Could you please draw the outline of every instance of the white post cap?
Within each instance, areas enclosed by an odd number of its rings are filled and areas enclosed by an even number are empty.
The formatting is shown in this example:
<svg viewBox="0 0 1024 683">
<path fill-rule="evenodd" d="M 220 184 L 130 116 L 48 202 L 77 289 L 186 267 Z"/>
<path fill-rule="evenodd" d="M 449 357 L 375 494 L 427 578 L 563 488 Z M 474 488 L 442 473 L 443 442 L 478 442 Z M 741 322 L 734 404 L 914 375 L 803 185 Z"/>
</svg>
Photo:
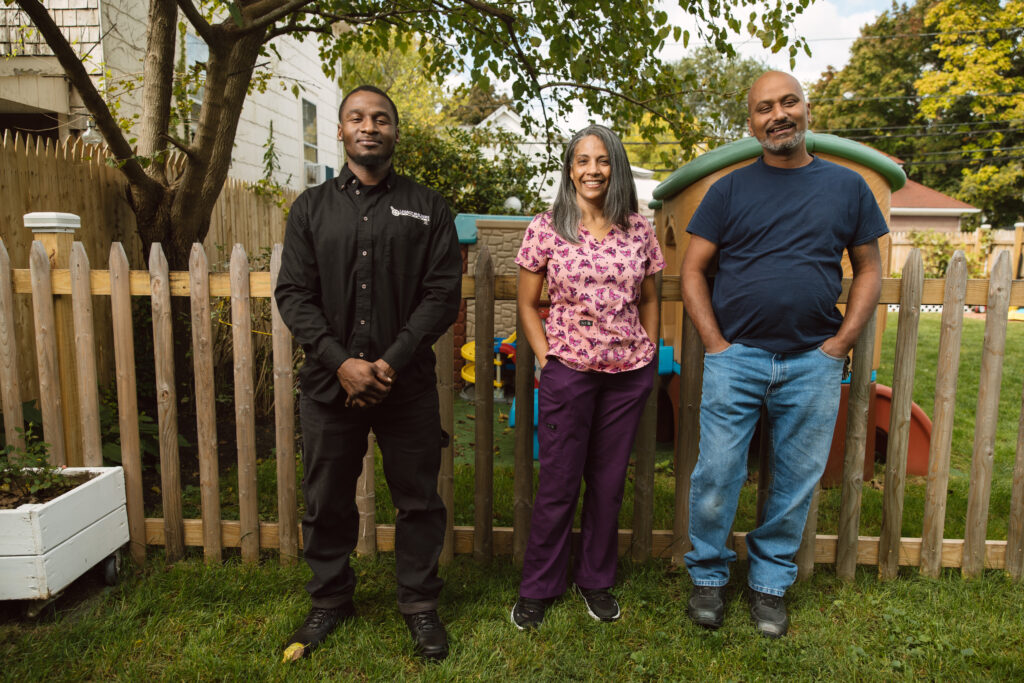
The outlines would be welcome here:
<svg viewBox="0 0 1024 683">
<path fill-rule="evenodd" d="M 32 212 L 24 215 L 24 226 L 36 233 L 72 233 L 81 227 L 81 219 L 77 214 L 54 212 Z"/>
</svg>

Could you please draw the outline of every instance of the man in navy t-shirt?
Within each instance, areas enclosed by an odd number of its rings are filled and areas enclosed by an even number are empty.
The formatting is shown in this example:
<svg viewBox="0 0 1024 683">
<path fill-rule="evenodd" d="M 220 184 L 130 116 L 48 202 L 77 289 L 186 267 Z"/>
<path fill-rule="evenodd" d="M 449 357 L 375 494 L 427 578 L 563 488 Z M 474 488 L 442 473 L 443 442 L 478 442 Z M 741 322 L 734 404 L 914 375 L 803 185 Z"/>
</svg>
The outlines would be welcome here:
<svg viewBox="0 0 1024 683">
<path fill-rule="evenodd" d="M 759 631 L 769 637 L 782 637 L 789 627 L 783 595 L 797 575 L 793 558 L 800 544 L 813 491 L 825 467 L 837 415 L 844 360 L 877 304 L 882 283 L 878 239 L 889 231 L 873 195 L 859 173 L 808 154 L 804 139 L 811 113 L 800 84 L 789 74 L 768 71 L 755 82 L 748 93 L 749 131 L 762 145 L 763 155 L 754 163 L 728 174 L 711 187 L 686 229 L 692 235 L 681 271 L 684 304 L 705 345 L 699 458 L 691 482 L 689 535 L 694 548 L 684 557 L 694 586 L 687 614 L 699 625 L 714 629 L 722 625 L 729 562 L 737 557 L 726 545 L 746 472 L 747 450 L 763 404 L 767 411 L 772 448 L 772 483 L 759 527 L 746 536 L 750 568 L 748 580 L 751 617 Z M 846 249 L 854 272 L 845 317 L 835 308 L 842 284 L 841 258 Z M 712 293 L 707 277 L 717 256 L 717 271 Z"/>
</svg>

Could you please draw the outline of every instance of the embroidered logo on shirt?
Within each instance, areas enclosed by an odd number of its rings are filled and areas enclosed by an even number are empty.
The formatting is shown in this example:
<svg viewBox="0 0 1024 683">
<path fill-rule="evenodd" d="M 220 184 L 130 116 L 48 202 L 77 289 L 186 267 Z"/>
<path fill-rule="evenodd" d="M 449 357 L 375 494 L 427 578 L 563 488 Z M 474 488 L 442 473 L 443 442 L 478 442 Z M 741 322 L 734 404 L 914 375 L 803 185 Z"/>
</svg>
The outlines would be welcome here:
<svg viewBox="0 0 1024 683">
<path fill-rule="evenodd" d="M 410 210 L 398 209 L 391 205 L 390 209 L 393 216 L 397 217 L 401 216 L 410 217 L 420 221 L 429 226 L 430 220 L 430 216 L 415 212 Z"/>
<path fill-rule="evenodd" d="M 583 327 L 590 327 L 594 325 L 593 321 L 589 320 L 579 320 L 579 325 Z"/>
</svg>

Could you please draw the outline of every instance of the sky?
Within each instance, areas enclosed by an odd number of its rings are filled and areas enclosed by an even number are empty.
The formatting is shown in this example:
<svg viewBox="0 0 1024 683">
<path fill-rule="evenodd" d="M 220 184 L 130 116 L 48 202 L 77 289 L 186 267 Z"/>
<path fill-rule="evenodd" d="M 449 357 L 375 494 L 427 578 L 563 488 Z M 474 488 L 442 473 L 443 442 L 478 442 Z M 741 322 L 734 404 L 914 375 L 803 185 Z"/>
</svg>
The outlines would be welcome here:
<svg viewBox="0 0 1024 683">
<path fill-rule="evenodd" d="M 787 49 L 776 55 L 761 47 L 760 41 L 740 39 L 734 45 L 742 56 L 758 59 L 772 68 L 792 73 L 805 85 L 815 82 L 829 64 L 840 70 L 849 59 L 849 51 L 861 28 L 891 6 L 891 0 L 817 0 L 796 19 L 791 29 L 791 36 L 802 36 L 808 39 L 812 54 L 809 58 L 800 50 L 794 69 L 790 69 Z M 691 42 L 685 49 L 681 43 L 668 45 L 661 55 L 665 61 L 674 62 L 699 45 L 696 41 L 696 34 L 692 29 L 695 23 L 679 5 L 678 0 L 662 0 L 671 24 L 691 28 Z M 578 130 L 595 118 L 581 105 L 559 125 L 566 131 Z"/>
<path fill-rule="evenodd" d="M 870 22 L 885 10 L 891 7 L 891 0 L 817 0 L 798 17 L 792 26 L 791 35 L 807 37 L 813 56 L 808 57 L 801 51 L 792 72 L 804 85 L 816 81 L 828 64 L 840 69 L 849 58 L 849 50 L 863 25 Z M 746 40 L 733 44 L 742 56 L 758 59 L 775 69 L 790 71 L 788 49 L 775 55 L 761 47 L 760 42 L 755 40 Z M 675 0 L 666 0 L 666 6 L 671 22 L 687 27 L 693 23 Z M 681 44 L 669 46 L 662 55 L 667 61 L 674 61 L 681 57 L 686 51 Z M 689 48 L 694 46 L 692 39 Z"/>
</svg>

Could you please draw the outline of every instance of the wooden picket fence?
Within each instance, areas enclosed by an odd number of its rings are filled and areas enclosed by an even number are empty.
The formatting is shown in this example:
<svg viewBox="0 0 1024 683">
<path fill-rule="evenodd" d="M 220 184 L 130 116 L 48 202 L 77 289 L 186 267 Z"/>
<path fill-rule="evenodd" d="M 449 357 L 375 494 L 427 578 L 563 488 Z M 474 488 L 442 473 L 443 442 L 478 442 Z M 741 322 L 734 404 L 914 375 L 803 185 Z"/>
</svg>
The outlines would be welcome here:
<svg viewBox="0 0 1024 683">
<path fill-rule="evenodd" d="M 81 138 L 65 143 L 54 143 L 48 139 L 5 132 L 0 137 L 0 237 L 10 251 L 15 267 L 26 268 L 31 245 L 36 236 L 24 227 L 23 216 L 29 212 L 56 211 L 72 213 L 81 217 L 81 226 L 75 233 L 75 239 L 82 242 L 91 264 L 107 268 L 107 253 L 112 242 L 121 241 L 131 263 L 139 267 L 145 260 L 134 214 L 127 198 L 127 183 L 123 173 L 110 162 L 109 152 L 105 147 L 85 144 Z M 204 242 L 212 261 L 219 258 L 217 248 L 242 243 L 255 256 L 260 246 L 283 241 L 286 218 L 283 211 L 272 201 L 255 193 L 249 183 L 230 177 L 225 183 L 212 212 L 209 231 Z M 34 351 L 30 338 L 21 338 L 20 354 L 27 360 L 20 365 L 20 382 L 25 398 L 36 399 Z M 97 310 L 96 331 L 105 349 L 111 347 L 109 310 Z M 27 302 L 17 299 L 15 303 L 15 315 L 19 326 L 32 327 L 32 311 Z M 172 178 L 181 173 L 185 160 L 182 154 L 173 151 L 168 158 L 168 174 Z M 104 383 L 115 376 L 106 353 L 98 358 L 98 373 Z M 284 190 L 284 198 L 288 206 L 298 196 L 297 190 Z M 61 267 L 67 267 L 66 254 Z"/>
<path fill-rule="evenodd" d="M 55 464 L 67 460 L 62 422 L 62 396 L 76 393 L 84 464 L 101 464 L 92 306 L 111 307 L 122 454 L 126 479 L 131 554 L 142 561 L 149 545 L 163 545 L 170 561 L 180 558 L 186 546 L 202 546 L 209 561 L 220 562 L 223 547 L 239 547 L 244 562 L 257 562 L 261 549 L 278 549 L 283 562 L 295 561 L 300 545 L 296 498 L 292 339 L 272 302 L 273 370 L 275 395 L 278 522 L 259 521 L 252 388 L 253 367 L 250 302 L 271 296 L 281 261 L 281 245 L 274 246 L 269 272 L 250 272 L 246 250 L 236 244 L 227 273 L 211 272 L 203 246 L 193 247 L 189 272 L 169 272 L 159 244 L 152 247 L 148 271 L 131 271 L 120 243 L 111 245 L 108 270 L 91 270 L 81 244 L 74 244 L 67 269 L 51 268 L 50 255 L 39 241 L 32 244 L 28 269 L 12 269 L 6 249 L 0 241 L 0 383 L 8 443 L 20 440 L 11 427 L 21 422 L 15 335 L 35 334 L 44 437 L 51 445 Z M 926 576 L 936 576 L 942 567 L 961 567 L 965 576 L 976 576 L 985 568 L 1003 568 L 1018 579 L 1024 569 L 1024 409 L 1021 414 L 1007 541 L 985 539 L 1008 307 L 1024 305 L 1024 280 L 1014 281 L 1008 254 L 1000 255 L 988 280 L 968 280 L 963 253 L 955 255 L 945 280 L 924 280 L 920 254 L 913 250 L 904 265 L 902 278 L 883 280 L 881 304 L 900 304 L 885 479 L 884 519 L 880 538 L 858 535 L 875 323 L 873 319 L 855 344 L 838 535 L 817 534 L 817 502 L 813 505 L 797 560 L 801 578 L 809 575 L 816 563 L 835 564 L 838 576 L 852 580 L 856 565 L 875 565 L 882 579 L 895 578 L 898 566 L 918 566 Z M 680 564 L 687 549 L 689 479 L 697 457 L 699 404 L 703 348 L 692 324 L 685 317 L 682 323 L 682 367 L 673 530 L 653 530 L 656 397 L 649 400 L 636 443 L 633 528 L 619 530 L 619 550 L 639 561 L 662 556 Z M 449 517 L 442 562 L 449 562 L 455 553 L 471 553 L 482 561 L 496 555 L 524 556 L 533 496 L 532 422 L 517 420 L 515 436 L 513 527 L 493 526 L 493 423 L 479 418 L 475 422 L 474 526 L 454 527 Z M 943 533 L 963 305 L 988 306 L 965 539 L 945 539 Z M 920 305 L 944 304 L 923 537 L 900 538 Z M 210 297 L 230 297 L 233 332 L 239 520 L 221 520 L 211 346 Z M 149 297 L 152 304 L 161 474 L 162 518 L 144 518 L 130 297 Z M 171 296 L 190 296 L 202 518 L 183 520 L 170 311 Z M 463 279 L 463 297 L 476 299 L 476 416 L 492 415 L 492 351 L 494 301 L 515 299 L 515 278 L 495 276 L 490 254 L 482 247 L 475 273 Z M 358 553 L 393 550 L 394 526 L 374 523 L 373 443 L 371 435 L 357 492 L 361 523 Z M 453 434 L 452 330 L 436 343 L 443 427 Z M 528 345 L 522 342 L 517 349 L 515 388 L 520 416 L 533 415 L 534 357 Z M 16 329 L 11 311 L 14 295 L 32 295 L 34 330 Z M 453 447 L 445 451 L 438 488 L 450 511 L 454 507 Z M 62 381 L 57 337 L 73 335 L 74 379 Z M 662 302 L 681 301 L 679 277 L 665 276 L 657 282 Z M 741 558 L 746 555 L 744 532 L 733 532 L 732 544 Z M 54 305 L 70 298 L 71 319 L 62 322 Z M 849 280 L 839 301 L 846 301 Z"/>
</svg>

